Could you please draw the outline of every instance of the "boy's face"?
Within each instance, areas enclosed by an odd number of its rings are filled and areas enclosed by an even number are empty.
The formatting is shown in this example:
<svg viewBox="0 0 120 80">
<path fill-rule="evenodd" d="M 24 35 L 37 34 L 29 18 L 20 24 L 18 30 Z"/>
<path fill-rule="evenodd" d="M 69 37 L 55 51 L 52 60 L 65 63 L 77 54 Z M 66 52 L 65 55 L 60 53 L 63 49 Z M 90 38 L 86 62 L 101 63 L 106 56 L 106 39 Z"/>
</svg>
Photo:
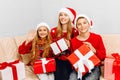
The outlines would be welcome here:
<svg viewBox="0 0 120 80">
<path fill-rule="evenodd" d="M 42 26 L 38 28 L 38 33 L 39 37 L 44 38 L 48 35 L 48 31 L 47 27 L 43 26 Z"/>
<path fill-rule="evenodd" d="M 76 26 L 79 32 L 81 33 L 85 33 L 89 31 L 90 25 L 87 19 L 85 18 L 79 18 L 77 21 Z"/>
</svg>

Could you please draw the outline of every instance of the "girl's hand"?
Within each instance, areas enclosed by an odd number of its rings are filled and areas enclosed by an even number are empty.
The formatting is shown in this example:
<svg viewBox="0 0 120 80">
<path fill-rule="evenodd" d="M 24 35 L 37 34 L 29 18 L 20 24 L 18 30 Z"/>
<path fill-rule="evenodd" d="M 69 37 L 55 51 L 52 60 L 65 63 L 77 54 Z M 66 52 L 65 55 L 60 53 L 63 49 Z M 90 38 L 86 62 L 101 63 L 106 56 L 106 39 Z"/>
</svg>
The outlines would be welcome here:
<svg viewBox="0 0 120 80">
<path fill-rule="evenodd" d="M 96 53 L 96 49 L 93 47 L 91 43 L 87 42 L 82 42 L 85 44 L 95 53 Z"/>
<path fill-rule="evenodd" d="M 33 29 L 29 31 L 27 35 L 26 41 L 25 45 L 26 44 L 33 40 L 36 34 L 35 29 L 34 31 Z"/>
</svg>

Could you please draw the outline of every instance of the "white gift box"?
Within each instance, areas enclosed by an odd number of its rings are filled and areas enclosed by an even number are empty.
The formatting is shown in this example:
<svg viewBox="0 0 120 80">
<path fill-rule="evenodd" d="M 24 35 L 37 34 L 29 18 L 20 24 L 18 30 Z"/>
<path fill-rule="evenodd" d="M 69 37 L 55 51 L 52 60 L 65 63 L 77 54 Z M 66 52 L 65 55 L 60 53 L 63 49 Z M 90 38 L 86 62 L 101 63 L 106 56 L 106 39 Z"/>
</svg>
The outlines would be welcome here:
<svg viewBox="0 0 120 80">
<path fill-rule="evenodd" d="M 12 67 L 8 66 L 4 69 L 0 69 L 0 80 L 23 80 L 21 79 L 25 78 L 25 67 L 24 63 L 20 62 L 16 63 L 11 65 L 15 67 L 13 68 L 16 68 L 16 71 L 13 72 L 17 73 L 17 78 L 15 78 L 17 79 L 13 78 L 13 73 L 12 69 L 13 71 Z M 16 77 L 15 75 L 14 77 Z"/>
<path fill-rule="evenodd" d="M 68 47 L 64 39 L 63 38 L 59 40 L 55 42 L 54 42 L 51 44 L 50 45 L 55 55 L 56 55 L 68 49 Z"/>
</svg>

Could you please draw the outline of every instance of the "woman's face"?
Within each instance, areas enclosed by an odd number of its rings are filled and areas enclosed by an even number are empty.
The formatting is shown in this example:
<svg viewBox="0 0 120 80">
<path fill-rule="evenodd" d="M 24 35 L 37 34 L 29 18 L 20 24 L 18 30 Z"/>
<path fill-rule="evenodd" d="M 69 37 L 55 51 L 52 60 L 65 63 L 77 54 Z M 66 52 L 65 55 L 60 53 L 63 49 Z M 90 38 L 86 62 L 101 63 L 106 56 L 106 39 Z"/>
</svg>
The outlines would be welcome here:
<svg viewBox="0 0 120 80">
<path fill-rule="evenodd" d="M 68 15 L 66 13 L 62 12 L 59 14 L 59 19 L 62 25 L 63 24 L 67 24 L 68 23 L 70 19 Z"/>
<path fill-rule="evenodd" d="M 48 35 L 48 31 L 47 27 L 43 26 L 42 26 L 38 28 L 38 33 L 39 37 L 44 38 Z"/>
<path fill-rule="evenodd" d="M 79 32 L 81 33 L 85 33 L 89 31 L 90 25 L 87 19 L 85 18 L 79 18 L 77 21 L 76 25 Z"/>
</svg>

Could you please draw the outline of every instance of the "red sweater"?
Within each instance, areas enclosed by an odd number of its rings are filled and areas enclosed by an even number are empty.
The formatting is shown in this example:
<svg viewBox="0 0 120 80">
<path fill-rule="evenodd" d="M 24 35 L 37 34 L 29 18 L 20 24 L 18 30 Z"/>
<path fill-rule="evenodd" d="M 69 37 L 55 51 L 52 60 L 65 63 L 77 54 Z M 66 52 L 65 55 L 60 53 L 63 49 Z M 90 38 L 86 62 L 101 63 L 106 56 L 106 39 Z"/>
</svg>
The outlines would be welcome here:
<svg viewBox="0 0 120 80">
<path fill-rule="evenodd" d="M 65 38 L 65 40 L 67 36 L 67 32 L 63 33 L 64 34 L 60 37 L 58 37 L 56 36 L 57 30 L 56 26 L 55 28 L 51 29 L 51 34 L 53 42 L 58 40 L 62 38 Z M 66 54 L 65 55 L 61 55 L 55 57 L 58 58 L 62 60 L 66 60 L 66 58 L 70 53 L 70 49 L 68 50 L 66 50 Z M 78 35 L 78 31 L 74 28 L 72 28 L 72 33 L 71 38 L 73 38 Z"/>
<path fill-rule="evenodd" d="M 62 38 L 66 38 L 67 36 L 67 32 L 64 32 L 62 36 L 60 37 L 58 37 L 56 36 L 57 32 L 57 27 L 56 27 L 52 29 L 51 30 L 51 34 L 53 41 L 56 41 Z M 71 38 L 73 38 L 78 35 L 78 31 L 74 28 L 72 28 L 72 33 Z"/>
<path fill-rule="evenodd" d="M 95 53 L 98 57 L 100 60 L 104 60 L 104 59 L 106 55 L 106 50 L 103 43 L 102 39 L 100 35 L 94 33 L 90 33 L 90 35 L 88 39 L 84 41 L 85 42 L 90 42 L 96 50 L 96 53 Z M 83 41 L 78 40 L 76 37 L 72 39 L 71 42 L 72 51 L 73 51 L 77 49 L 83 44 Z"/>
<path fill-rule="evenodd" d="M 25 45 L 25 42 L 27 41 L 25 41 L 19 46 L 18 51 L 20 54 L 25 54 L 30 53 L 32 46 L 32 41 Z"/>
<path fill-rule="evenodd" d="M 18 50 L 19 54 L 29 54 L 31 52 L 32 46 L 32 41 L 25 45 L 25 41 L 19 46 Z M 44 51 L 43 49 L 39 49 L 38 54 L 38 58 L 41 58 Z M 53 54 L 51 49 L 50 52 L 48 56 L 46 57 L 53 57 Z"/>
</svg>

